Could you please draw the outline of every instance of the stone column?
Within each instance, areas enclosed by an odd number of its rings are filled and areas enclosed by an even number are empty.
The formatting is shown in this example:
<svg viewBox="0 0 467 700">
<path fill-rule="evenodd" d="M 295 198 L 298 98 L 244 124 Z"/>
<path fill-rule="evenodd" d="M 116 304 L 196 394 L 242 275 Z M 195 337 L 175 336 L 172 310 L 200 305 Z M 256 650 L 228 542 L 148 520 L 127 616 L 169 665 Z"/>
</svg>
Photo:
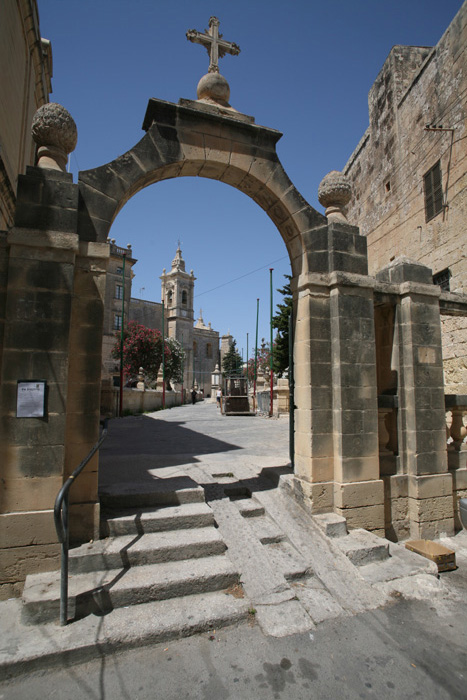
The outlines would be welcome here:
<svg viewBox="0 0 467 700">
<path fill-rule="evenodd" d="M 379 470 L 378 418 L 373 288 L 371 278 L 360 276 L 350 276 L 346 281 L 337 273 L 335 285 L 331 289 L 331 318 L 333 409 L 334 473 L 334 510 L 346 518 L 349 527 L 363 527 L 384 536 L 384 489 Z"/>
<path fill-rule="evenodd" d="M 350 183 L 344 175 L 333 171 L 321 183 L 319 191 L 320 202 L 326 207 L 328 226 L 305 231 L 306 262 L 304 266 L 309 272 L 299 277 L 294 295 L 296 307 L 295 318 L 295 400 L 299 408 L 296 412 L 296 489 L 314 512 L 334 510 L 346 517 L 350 527 L 363 527 L 384 534 L 384 502 L 383 485 L 379 477 L 375 340 L 373 306 L 373 282 L 368 276 L 366 239 L 359 235 L 358 229 L 347 223 L 343 208 L 350 198 Z"/>
<path fill-rule="evenodd" d="M 407 474 L 408 500 L 408 516 L 410 524 L 410 537 L 415 538 L 434 538 L 444 533 L 453 534 L 452 478 L 448 471 L 446 444 L 446 429 L 439 298 L 440 289 L 432 283 L 432 271 L 427 267 L 403 257 L 397 259 L 377 274 L 377 278 L 382 281 L 397 284 L 400 298 L 396 313 L 399 342 L 399 376 L 398 380 L 399 410 L 399 451 L 402 471 Z"/>
<path fill-rule="evenodd" d="M 294 317 L 295 321 L 294 338 L 294 398 L 297 408 L 295 412 L 295 489 L 306 505 L 311 505 L 313 512 L 321 512 L 333 509 L 333 478 L 332 398 L 331 352 L 330 307 L 329 291 L 325 285 L 320 284 L 320 276 L 311 274 L 298 280 L 298 289 L 294 290 L 294 279 L 291 285 L 294 296 Z"/>
<path fill-rule="evenodd" d="M 106 276 L 110 247 L 108 243 L 85 242 L 81 240 L 75 266 L 74 291 L 71 312 L 69 347 L 68 395 L 66 425 L 65 477 L 69 476 L 90 451 L 99 438 L 103 322 Z M 98 460 L 100 455 L 96 454 L 83 471 L 70 490 L 70 540 L 79 542 L 99 537 Z"/>
<path fill-rule="evenodd" d="M 77 223 L 78 187 L 73 184 L 71 175 L 63 171 L 63 163 L 76 142 L 76 126 L 68 113 L 59 106 L 51 104 L 41 108 L 33 133 L 40 146 L 40 158 L 46 158 L 46 168 L 39 159 L 39 167 L 28 167 L 26 175 L 19 176 L 15 225 L 7 237 L 8 253 L 7 284 L 5 299 L 5 322 L 0 400 L 2 419 L 0 450 L 2 473 L 0 496 L 0 572 L 0 598 L 20 593 L 26 573 L 49 570 L 59 566 L 59 548 L 53 522 L 52 511 L 56 495 L 63 482 L 65 442 L 65 428 L 68 392 L 68 364 L 70 317 L 73 293 L 74 268 L 78 247 Z M 47 386 L 44 417 L 17 418 L 17 380 L 46 380 Z"/>
</svg>

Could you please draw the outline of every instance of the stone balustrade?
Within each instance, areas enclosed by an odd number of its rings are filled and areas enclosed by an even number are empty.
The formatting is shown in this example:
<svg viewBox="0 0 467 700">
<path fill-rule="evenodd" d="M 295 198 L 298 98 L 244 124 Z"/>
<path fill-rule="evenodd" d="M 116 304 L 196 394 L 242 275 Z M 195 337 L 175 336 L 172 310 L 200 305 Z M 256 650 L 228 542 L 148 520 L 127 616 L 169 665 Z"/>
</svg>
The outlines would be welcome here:
<svg viewBox="0 0 467 700">
<path fill-rule="evenodd" d="M 467 428 L 464 422 L 464 417 L 467 416 L 467 395 L 458 395 L 450 394 L 445 396 L 445 405 L 447 413 L 450 413 L 450 422 L 447 423 L 448 452 L 454 453 L 467 450 L 467 445 L 465 440 L 467 436 Z"/>
</svg>

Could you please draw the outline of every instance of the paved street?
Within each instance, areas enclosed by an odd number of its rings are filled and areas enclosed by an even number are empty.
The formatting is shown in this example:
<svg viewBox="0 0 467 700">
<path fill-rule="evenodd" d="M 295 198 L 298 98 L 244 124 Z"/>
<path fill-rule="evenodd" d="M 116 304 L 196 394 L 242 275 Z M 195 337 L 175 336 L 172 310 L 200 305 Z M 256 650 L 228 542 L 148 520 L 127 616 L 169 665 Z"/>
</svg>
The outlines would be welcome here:
<svg viewBox="0 0 467 700">
<path fill-rule="evenodd" d="M 0 683 L 0 700 L 52 698 L 135 700 L 193 698 L 203 700 L 221 700 L 337 698 L 467 698 L 467 615 L 465 604 L 467 593 L 467 537 L 462 534 L 452 540 L 456 542 L 458 570 L 442 574 L 439 582 L 433 575 L 403 576 L 391 595 L 361 576 L 347 558 L 331 546 L 267 474 L 288 474 L 288 419 L 222 417 L 215 405 L 206 402 L 157 413 L 111 421 L 109 435 L 101 454 L 100 486 L 103 491 L 117 484 L 149 484 L 164 479 L 181 485 L 202 485 L 231 559 L 240 572 L 246 602 L 251 610 L 248 620 L 235 626 L 208 630 L 192 637 L 155 644 L 135 638 L 128 649 L 109 652 L 94 628 L 108 625 L 108 618 L 91 616 L 61 629 L 54 624 L 18 628 L 17 601 L 0 604 L 0 616 L 4 618 L 2 653 L 13 658 L 25 648 L 40 655 L 49 655 L 42 670 L 15 669 L 18 676 Z M 252 527 L 261 518 L 241 517 L 236 502 L 225 497 L 226 486 L 235 489 L 246 486 L 286 536 L 286 543 L 263 545 Z M 76 663 L 73 650 L 65 655 L 60 649 L 83 649 L 89 638 L 93 640 L 86 662 Z M 281 565 L 309 572 L 308 577 L 284 579 Z M 288 541 L 284 554 L 294 553 L 295 559 L 275 559 Z"/>
<path fill-rule="evenodd" d="M 0 684 L 0 700 L 37 700 L 47 698 L 82 700 L 179 700 L 186 697 L 195 700 L 249 700 L 266 699 L 283 700 L 392 698 L 399 700 L 418 698 L 425 700 L 460 700 L 467 697 L 467 653 L 465 607 L 438 610 L 427 603 L 399 600 L 389 607 L 353 617 L 324 622 L 313 632 L 278 639 L 264 636 L 254 623 L 207 633 L 184 640 L 156 645 L 109 656 L 96 654 L 96 661 L 72 667 L 67 664 L 60 670 L 49 670 Z"/>
</svg>

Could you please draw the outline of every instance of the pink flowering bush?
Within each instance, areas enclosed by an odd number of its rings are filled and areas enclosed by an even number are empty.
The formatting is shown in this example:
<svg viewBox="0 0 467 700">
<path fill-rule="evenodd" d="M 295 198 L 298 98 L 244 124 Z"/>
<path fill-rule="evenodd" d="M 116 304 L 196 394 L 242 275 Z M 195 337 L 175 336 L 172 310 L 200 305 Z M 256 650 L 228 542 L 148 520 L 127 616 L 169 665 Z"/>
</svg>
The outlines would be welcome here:
<svg viewBox="0 0 467 700">
<path fill-rule="evenodd" d="M 162 363 L 162 349 L 163 345 L 161 332 L 156 329 L 151 329 L 131 320 L 123 331 L 123 372 L 129 380 L 136 380 L 140 366 L 144 369 L 145 377 L 148 383 L 155 383 Z M 181 381 L 184 353 L 180 343 L 174 339 L 168 337 L 164 342 L 165 366 L 165 376 L 167 381 Z M 116 360 L 120 360 L 121 342 L 121 332 L 115 334 L 116 341 L 112 351 L 112 357 Z"/>
</svg>

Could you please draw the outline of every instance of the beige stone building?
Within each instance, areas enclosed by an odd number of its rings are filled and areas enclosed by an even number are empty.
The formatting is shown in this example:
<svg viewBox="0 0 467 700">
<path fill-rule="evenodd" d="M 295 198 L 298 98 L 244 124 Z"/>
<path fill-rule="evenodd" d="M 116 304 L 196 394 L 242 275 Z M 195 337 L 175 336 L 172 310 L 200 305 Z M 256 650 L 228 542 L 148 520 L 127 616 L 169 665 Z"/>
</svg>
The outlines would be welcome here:
<svg viewBox="0 0 467 700">
<path fill-rule="evenodd" d="M 129 318 L 131 294 L 132 268 L 137 261 L 132 255 L 131 246 L 124 248 L 117 246 L 114 239 L 110 243 L 110 254 L 106 278 L 102 351 L 102 378 L 108 378 L 115 374 L 116 361 L 111 356 L 112 349 L 115 343 L 115 333 L 122 328 L 122 317 Z"/>
<path fill-rule="evenodd" d="M 467 2 L 462 7 L 435 47 L 394 46 L 369 92 L 369 126 L 344 169 L 354 186 L 354 196 L 347 209 L 348 218 L 368 240 L 369 273 L 374 274 L 394 259 L 402 255 L 426 265 L 433 270 L 433 281 L 446 290 L 465 294 L 467 290 L 467 174 L 466 104 L 467 86 Z M 467 318 L 455 316 L 442 316 L 444 373 L 446 393 L 467 394 Z"/>
<path fill-rule="evenodd" d="M 193 270 L 187 274 L 181 249 L 178 247 L 169 272 L 164 269 L 161 278 L 161 297 L 165 302 L 164 324 L 166 337 L 173 337 L 181 343 L 185 352 L 184 375 L 184 388 L 189 391 L 194 382 L 206 397 L 210 395 L 211 387 L 211 376 L 216 364 L 220 362 L 219 345 L 219 332 L 204 323 L 201 310 L 195 324 L 193 306 L 195 277 Z M 117 374 L 118 362 L 110 356 L 115 342 L 115 333 L 121 329 L 123 315 L 126 322 L 134 321 L 149 328 L 162 329 L 162 303 L 132 297 L 133 267 L 137 261 L 132 255 L 131 245 L 124 248 L 118 247 L 113 239 L 110 243 L 110 255 L 106 281 L 102 362 L 102 376 L 104 380 Z M 125 257 L 125 282 L 123 285 L 123 261 Z"/>
<path fill-rule="evenodd" d="M 3 0 L 0 4 L 0 64 L 3 68 L 0 72 L 0 230 L 6 230 L 13 225 L 18 174 L 25 172 L 27 165 L 34 165 L 36 148 L 31 135 L 32 117 L 38 108 L 49 101 L 49 94 L 52 90 L 51 86 L 52 68 L 52 51 L 50 42 L 41 37 L 36 0 Z"/>
</svg>

